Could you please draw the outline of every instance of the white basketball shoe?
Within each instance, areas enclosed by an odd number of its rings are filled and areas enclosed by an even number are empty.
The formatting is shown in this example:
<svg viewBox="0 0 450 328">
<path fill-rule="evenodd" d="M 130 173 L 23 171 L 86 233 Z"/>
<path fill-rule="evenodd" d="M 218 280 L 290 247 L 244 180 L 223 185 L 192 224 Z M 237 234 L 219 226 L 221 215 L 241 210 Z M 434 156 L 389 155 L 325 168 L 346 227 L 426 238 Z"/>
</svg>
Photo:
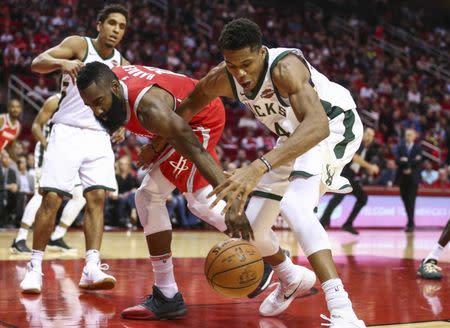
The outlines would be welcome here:
<svg viewBox="0 0 450 328">
<path fill-rule="evenodd" d="M 325 315 L 321 314 L 321 318 L 329 322 L 325 323 L 323 323 L 320 325 L 334 328 L 366 328 L 364 321 L 360 320 L 353 321 L 349 321 L 338 315 L 331 315 L 331 318 L 326 317 Z"/>
<path fill-rule="evenodd" d="M 31 294 L 39 294 L 41 293 L 42 285 L 42 279 L 43 273 L 39 270 L 38 269 L 33 267 L 31 262 L 30 261 L 27 265 L 27 270 L 23 279 L 21 283 L 20 282 L 20 287 L 22 291 L 22 293 Z"/>
<path fill-rule="evenodd" d="M 109 269 L 109 266 L 104 263 L 102 264 L 98 263 L 87 263 L 84 268 L 82 274 L 79 284 L 79 287 L 83 289 L 96 290 L 102 290 L 115 288 L 116 280 L 114 277 L 103 272 Z"/>
<path fill-rule="evenodd" d="M 262 316 L 275 316 L 280 314 L 287 309 L 296 296 L 307 294 L 316 281 L 316 276 L 314 272 L 304 267 L 297 265 L 295 265 L 298 271 L 298 275 L 296 280 L 289 283 L 279 281 L 277 288 L 264 300 L 260 306 L 259 311 Z"/>
</svg>

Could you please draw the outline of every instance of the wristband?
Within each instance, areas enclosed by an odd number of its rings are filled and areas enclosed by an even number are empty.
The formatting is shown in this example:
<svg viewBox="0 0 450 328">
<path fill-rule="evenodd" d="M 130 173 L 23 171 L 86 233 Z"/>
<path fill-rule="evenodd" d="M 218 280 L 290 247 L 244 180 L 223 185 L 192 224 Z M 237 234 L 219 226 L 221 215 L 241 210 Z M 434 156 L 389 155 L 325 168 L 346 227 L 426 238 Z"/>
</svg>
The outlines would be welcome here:
<svg viewBox="0 0 450 328">
<path fill-rule="evenodd" d="M 271 171 L 272 170 L 272 166 L 269 162 L 265 157 L 261 156 L 260 158 L 259 156 L 259 160 L 260 160 L 264 163 L 267 168 L 267 172 Z"/>
</svg>

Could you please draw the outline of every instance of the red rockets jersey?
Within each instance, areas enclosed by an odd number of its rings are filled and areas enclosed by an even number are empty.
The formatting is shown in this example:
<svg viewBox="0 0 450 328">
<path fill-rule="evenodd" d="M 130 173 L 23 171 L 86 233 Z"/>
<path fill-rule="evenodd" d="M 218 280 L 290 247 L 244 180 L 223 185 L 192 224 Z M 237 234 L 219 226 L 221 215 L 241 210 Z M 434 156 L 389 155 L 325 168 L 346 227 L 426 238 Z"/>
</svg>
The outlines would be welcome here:
<svg viewBox="0 0 450 328">
<path fill-rule="evenodd" d="M 146 92 L 154 85 L 155 85 L 167 91 L 175 97 L 177 107 L 185 97 L 186 98 L 196 85 L 198 81 L 181 74 L 177 74 L 166 70 L 146 66 L 130 65 L 126 66 L 115 67 L 112 69 L 118 78 L 126 87 L 125 93 L 130 109 L 130 118 L 124 127 L 134 133 L 152 137 L 153 134 L 142 127 L 137 117 L 136 112 L 140 101 Z M 190 120 L 189 125 L 194 128 L 200 126 L 210 126 L 216 124 L 223 124 L 224 116 L 223 112 L 217 113 L 217 107 L 214 103 L 221 100 L 217 99 Z"/>
<path fill-rule="evenodd" d="M 10 114 L 3 114 L 1 115 L 3 122 L 3 126 L 0 127 L 0 151 L 5 149 L 5 148 L 8 144 L 16 139 L 18 135 L 20 129 L 20 125 L 19 121 L 16 121 L 16 124 L 13 126 L 10 120 L 9 115 Z"/>
</svg>

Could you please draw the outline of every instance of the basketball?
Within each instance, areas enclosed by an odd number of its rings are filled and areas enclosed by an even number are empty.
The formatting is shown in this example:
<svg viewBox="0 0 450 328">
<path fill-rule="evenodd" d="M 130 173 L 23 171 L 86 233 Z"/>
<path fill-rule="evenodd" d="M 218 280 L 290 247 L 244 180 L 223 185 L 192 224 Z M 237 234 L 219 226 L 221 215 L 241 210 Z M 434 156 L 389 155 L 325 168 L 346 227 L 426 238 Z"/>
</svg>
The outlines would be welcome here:
<svg viewBox="0 0 450 328">
<path fill-rule="evenodd" d="M 264 269 L 263 259 L 256 247 L 244 240 L 238 239 L 230 239 L 217 244 L 211 249 L 206 257 L 204 271 L 209 284 L 215 291 L 224 296 L 234 298 L 244 297 L 256 289 L 262 280 Z"/>
</svg>

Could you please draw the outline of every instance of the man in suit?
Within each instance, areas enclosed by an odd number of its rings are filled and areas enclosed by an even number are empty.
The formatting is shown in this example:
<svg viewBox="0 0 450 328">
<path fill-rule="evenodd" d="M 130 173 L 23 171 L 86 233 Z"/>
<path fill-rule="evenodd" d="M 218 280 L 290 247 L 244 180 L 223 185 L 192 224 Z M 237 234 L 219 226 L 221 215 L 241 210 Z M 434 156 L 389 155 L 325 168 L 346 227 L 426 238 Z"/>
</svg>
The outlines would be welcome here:
<svg viewBox="0 0 450 328">
<path fill-rule="evenodd" d="M 353 227 L 353 223 L 361 209 L 366 205 L 368 199 L 368 195 L 363 189 L 358 177 L 357 176 L 361 168 L 365 169 L 370 175 L 379 174 L 379 167 L 375 164 L 371 164 L 370 162 L 377 152 L 378 146 L 374 143 L 375 131 L 371 128 L 366 128 L 364 132 L 362 143 L 353 158 L 352 161 L 345 166 L 342 172 L 342 176 L 346 177 L 349 181 L 352 187 L 352 195 L 356 196 L 356 201 L 352 210 L 345 223 L 343 224 L 342 229 L 356 235 L 360 233 Z M 321 223 L 325 228 L 329 226 L 332 213 L 336 207 L 340 204 L 345 196 L 345 194 L 335 194 L 328 204 L 320 220 Z"/>
<path fill-rule="evenodd" d="M 399 183 L 401 197 L 404 204 L 408 219 L 408 221 L 405 232 L 413 232 L 415 227 L 414 222 L 414 217 L 415 203 L 420 177 L 420 172 L 422 160 L 422 149 L 420 144 L 415 144 L 416 135 L 416 131 L 412 129 L 406 129 L 404 140 L 398 147 L 396 155 L 396 162 L 398 166 L 397 177 L 398 185 Z"/>
</svg>

